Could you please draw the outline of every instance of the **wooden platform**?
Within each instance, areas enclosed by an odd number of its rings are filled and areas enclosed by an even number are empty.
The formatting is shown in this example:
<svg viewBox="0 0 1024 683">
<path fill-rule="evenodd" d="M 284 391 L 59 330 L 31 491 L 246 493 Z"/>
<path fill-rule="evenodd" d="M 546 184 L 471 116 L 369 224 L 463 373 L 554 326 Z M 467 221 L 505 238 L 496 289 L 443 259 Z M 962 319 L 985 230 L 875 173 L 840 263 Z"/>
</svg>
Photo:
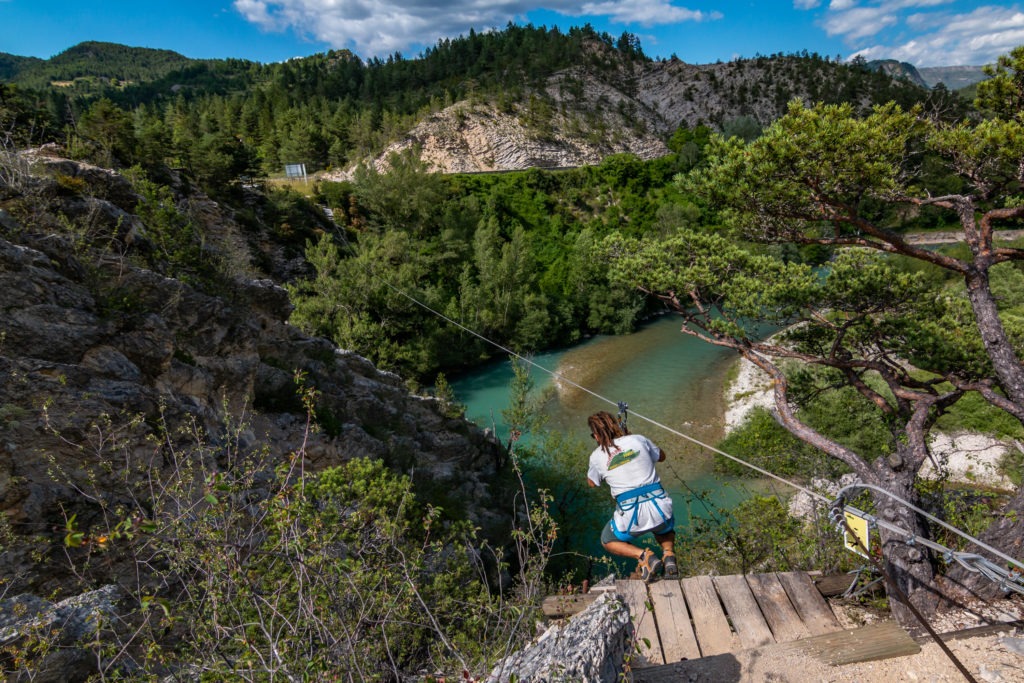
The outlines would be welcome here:
<svg viewBox="0 0 1024 683">
<path fill-rule="evenodd" d="M 679 580 L 662 580 L 648 585 L 636 580 L 616 581 L 617 591 L 629 605 L 637 635 L 639 653 L 632 657 L 631 668 L 653 667 L 681 661 L 731 653 L 772 644 L 790 642 L 839 631 L 841 627 L 824 598 L 805 572 L 777 573 L 710 577 L 706 576 L 689 577 Z"/>
</svg>

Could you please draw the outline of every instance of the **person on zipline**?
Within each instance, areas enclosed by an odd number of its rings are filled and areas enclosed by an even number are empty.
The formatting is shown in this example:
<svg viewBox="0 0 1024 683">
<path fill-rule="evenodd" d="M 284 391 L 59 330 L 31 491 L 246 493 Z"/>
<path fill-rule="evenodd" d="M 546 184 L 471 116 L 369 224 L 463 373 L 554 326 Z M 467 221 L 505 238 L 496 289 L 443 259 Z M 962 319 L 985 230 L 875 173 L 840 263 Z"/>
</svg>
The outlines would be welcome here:
<svg viewBox="0 0 1024 683">
<path fill-rule="evenodd" d="M 600 411 L 587 418 L 591 434 L 599 445 L 590 456 L 587 476 L 588 484 L 593 487 L 599 486 L 603 480 L 607 482 L 617 503 L 613 516 L 601 533 L 601 543 L 610 554 L 637 559 L 639 577 L 646 582 L 652 581 L 663 569 L 666 576 L 676 576 L 678 572 L 674 549 L 675 534 L 672 501 L 661 485 L 654 463 L 665 461 L 665 453 L 644 436 L 632 434 L 608 412 Z M 647 533 L 652 533 L 663 552 L 663 561 L 653 551 L 636 546 L 635 541 Z"/>
</svg>

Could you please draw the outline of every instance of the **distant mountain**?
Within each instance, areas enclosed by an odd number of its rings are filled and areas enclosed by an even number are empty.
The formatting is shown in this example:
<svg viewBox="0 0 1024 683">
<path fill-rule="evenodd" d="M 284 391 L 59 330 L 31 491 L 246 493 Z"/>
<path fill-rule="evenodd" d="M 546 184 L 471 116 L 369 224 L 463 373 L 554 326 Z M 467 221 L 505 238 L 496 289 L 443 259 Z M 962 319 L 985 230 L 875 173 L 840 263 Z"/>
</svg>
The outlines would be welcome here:
<svg viewBox="0 0 1024 683">
<path fill-rule="evenodd" d="M 499 105 L 493 101 L 460 101 L 423 119 L 376 156 L 364 160 L 381 170 L 387 169 L 389 153 L 418 148 L 423 159 L 440 172 L 456 173 L 596 164 L 609 155 L 626 152 L 648 160 L 668 153 L 665 141 L 681 126 L 692 128 L 703 124 L 731 134 L 753 135 L 783 114 L 792 98 L 807 102 L 850 103 L 864 112 L 875 104 L 895 100 L 906 107 L 927 97 L 927 88 L 884 70 L 844 64 L 814 56 L 780 55 L 704 65 L 689 64 L 681 61 L 622 60 L 608 47 L 596 43 L 587 48 L 589 55 L 574 66 L 558 70 L 520 101 Z M 352 177 L 352 165 L 330 174 L 339 179 Z"/>
<path fill-rule="evenodd" d="M 29 57 L 23 57 L 5 53 L 0 53 L 0 81 L 8 81 L 12 80 L 21 72 L 38 64 L 45 63 L 41 59 Z"/>
<path fill-rule="evenodd" d="M 866 63 L 867 67 L 873 70 L 881 71 L 889 75 L 894 78 L 901 78 L 924 88 L 930 88 L 930 86 L 921 75 L 918 69 L 912 64 L 895 60 L 873 60 Z"/>
<path fill-rule="evenodd" d="M 946 66 L 942 67 L 922 67 L 917 70 L 929 87 L 933 87 L 941 82 L 950 90 L 958 90 L 975 84 L 988 78 L 980 66 Z"/>
<path fill-rule="evenodd" d="M 0 79 L 21 86 L 39 89 L 54 87 L 68 88 L 78 86 L 79 90 L 94 91 L 112 83 L 122 87 L 126 84 L 152 81 L 176 70 L 180 70 L 196 61 L 169 50 L 134 47 L 111 43 L 90 41 L 81 43 L 47 60 L 0 54 Z"/>
<path fill-rule="evenodd" d="M 891 100 L 908 107 L 930 96 L 912 68 L 870 68 L 862 61 L 848 64 L 807 53 L 764 56 L 702 65 L 648 58 L 628 33 L 618 39 L 587 26 L 567 31 L 510 25 L 506 30 L 443 40 L 413 60 L 397 55 L 365 61 L 348 51 L 332 51 L 279 63 L 263 64 L 241 60 L 192 60 L 174 52 L 94 42 L 82 43 L 48 60 L 8 59 L 6 63 L 16 85 L 68 96 L 68 106 L 53 107 L 55 112 L 84 111 L 101 95 L 128 111 L 149 104 L 147 128 L 167 138 L 202 141 L 211 149 L 192 144 L 175 151 L 178 156 L 199 156 L 199 162 L 223 159 L 258 165 L 263 173 L 273 174 L 284 164 L 303 161 L 311 172 L 329 169 L 343 172 L 364 161 L 386 164 L 387 153 L 415 146 L 436 169 L 449 172 L 488 171 L 595 164 L 611 154 L 630 153 L 645 159 L 667 154 L 669 138 L 681 127 L 705 125 L 728 134 L 749 137 L 785 113 L 789 101 L 851 103 L 859 112 Z M 62 130 L 64 121 L 53 120 L 54 130 Z M 168 104 L 176 108 L 174 117 L 166 116 Z"/>
</svg>

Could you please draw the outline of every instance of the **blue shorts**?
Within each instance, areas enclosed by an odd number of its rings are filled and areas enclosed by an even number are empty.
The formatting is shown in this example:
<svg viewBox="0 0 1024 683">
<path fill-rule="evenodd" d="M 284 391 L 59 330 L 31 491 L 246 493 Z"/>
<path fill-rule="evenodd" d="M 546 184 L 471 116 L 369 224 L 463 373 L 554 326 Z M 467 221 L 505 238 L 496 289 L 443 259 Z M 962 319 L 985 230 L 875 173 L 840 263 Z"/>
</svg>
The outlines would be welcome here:
<svg viewBox="0 0 1024 683">
<path fill-rule="evenodd" d="M 648 533 L 659 535 L 668 533 L 674 530 L 674 516 L 652 529 L 647 530 L 634 534 L 619 531 L 614 525 L 614 520 L 610 520 L 603 528 L 600 538 L 602 545 L 616 540 L 630 542 Z"/>
</svg>

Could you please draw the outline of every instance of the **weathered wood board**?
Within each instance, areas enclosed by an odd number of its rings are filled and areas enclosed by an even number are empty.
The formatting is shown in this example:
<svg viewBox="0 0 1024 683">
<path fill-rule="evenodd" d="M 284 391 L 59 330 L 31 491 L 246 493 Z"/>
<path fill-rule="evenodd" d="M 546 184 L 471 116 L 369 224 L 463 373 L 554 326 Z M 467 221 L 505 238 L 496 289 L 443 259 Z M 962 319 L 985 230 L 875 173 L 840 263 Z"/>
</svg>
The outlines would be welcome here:
<svg viewBox="0 0 1024 683">
<path fill-rule="evenodd" d="M 788 644 L 802 653 L 816 657 L 825 662 L 835 666 L 915 654 L 921 651 L 920 645 L 904 630 L 891 620 L 854 629 L 838 631 L 805 639 Z"/>
<path fill-rule="evenodd" d="M 779 580 L 775 574 L 752 574 L 746 576 L 746 580 L 771 630 L 776 642 L 787 642 L 807 637 L 811 634 L 801 621 L 800 617 Z"/>
<path fill-rule="evenodd" d="M 655 621 L 655 617 L 647 605 L 647 586 L 642 581 L 620 580 L 616 582 L 617 592 L 622 596 L 629 608 L 636 635 L 636 649 L 632 654 L 631 667 L 636 668 L 647 666 L 663 665 L 665 661 Z"/>
<path fill-rule="evenodd" d="M 700 652 L 680 582 L 676 580 L 667 579 L 650 585 L 648 590 L 653 606 L 659 634 L 661 638 L 663 653 L 666 663 L 701 657 Z"/>
<path fill-rule="evenodd" d="M 707 576 L 698 576 L 682 579 L 681 583 L 686 601 L 689 607 L 699 648 L 702 656 L 726 653 L 736 649 L 738 642 L 730 627 L 711 578 Z"/>
<path fill-rule="evenodd" d="M 713 581 L 733 627 L 743 648 L 757 647 L 775 642 L 773 635 L 743 575 L 715 576 Z"/>
<path fill-rule="evenodd" d="M 786 592 L 797 611 L 804 625 L 812 636 L 842 630 L 834 614 L 822 595 L 815 587 L 810 577 L 804 572 L 784 572 L 777 575 Z"/>
</svg>

